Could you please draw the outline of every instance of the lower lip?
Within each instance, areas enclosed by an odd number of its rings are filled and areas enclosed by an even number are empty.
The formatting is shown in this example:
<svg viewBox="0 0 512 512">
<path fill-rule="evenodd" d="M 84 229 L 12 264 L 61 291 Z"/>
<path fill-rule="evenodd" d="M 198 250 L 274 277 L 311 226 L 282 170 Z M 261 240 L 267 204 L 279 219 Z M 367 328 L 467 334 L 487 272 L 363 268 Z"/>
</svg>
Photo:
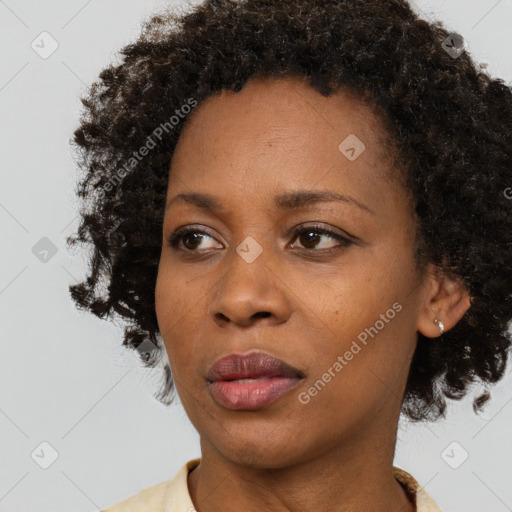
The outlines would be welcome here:
<svg viewBox="0 0 512 512">
<path fill-rule="evenodd" d="M 258 379 L 248 382 L 241 382 L 236 380 L 230 381 L 220 381 L 210 382 L 209 386 L 213 399 L 219 404 L 227 408 L 238 410 L 240 409 L 249 410 L 259 409 L 272 403 L 298 385 L 301 379 L 297 378 L 276 377 L 265 379 Z"/>
</svg>

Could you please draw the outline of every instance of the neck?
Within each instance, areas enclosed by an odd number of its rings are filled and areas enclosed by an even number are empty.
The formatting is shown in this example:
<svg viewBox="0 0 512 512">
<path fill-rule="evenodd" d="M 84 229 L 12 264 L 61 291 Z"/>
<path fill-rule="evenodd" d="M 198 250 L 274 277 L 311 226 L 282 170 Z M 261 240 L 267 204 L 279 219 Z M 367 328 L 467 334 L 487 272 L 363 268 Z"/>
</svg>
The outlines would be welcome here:
<svg viewBox="0 0 512 512">
<path fill-rule="evenodd" d="M 368 435 L 360 435 L 342 444 L 336 449 L 318 453 L 313 457 L 305 457 L 299 462 L 271 468 L 247 466 L 222 455 L 205 439 L 201 437 L 201 463 L 189 474 L 188 487 L 193 502 L 199 512 L 211 512 L 221 510 L 229 512 L 268 510 L 274 512 L 295 512 L 320 509 L 324 511 L 343 512 L 369 510 L 376 512 L 398 511 L 403 512 L 415 512 L 416 508 L 409 500 L 403 488 L 393 476 L 393 462 L 396 434 L 396 427 L 393 432 L 385 434 L 379 432 L 371 438 L 374 442 L 368 442 Z"/>
</svg>

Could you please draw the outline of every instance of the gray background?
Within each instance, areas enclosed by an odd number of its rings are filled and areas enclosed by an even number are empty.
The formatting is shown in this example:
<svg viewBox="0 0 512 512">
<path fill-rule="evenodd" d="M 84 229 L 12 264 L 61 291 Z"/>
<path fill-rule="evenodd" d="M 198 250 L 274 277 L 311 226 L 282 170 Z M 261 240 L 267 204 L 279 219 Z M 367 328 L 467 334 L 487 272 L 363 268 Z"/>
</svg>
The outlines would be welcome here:
<svg viewBox="0 0 512 512">
<path fill-rule="evenodd" d="M 157 370 L 143 369 L 132 354 L 121 347 L 122 327 L 76 311 L 66 288 L 84 275 L 86 254 L 69 254 L 63 240 L 77 228 L 77 203 L 74 196 L 76 170 L 68 143 L 82 107 L 78 98 L 119 49 L 137 36 L 141 19 L 170 2 L 147 0 L 62 0 L 58 1 L 0 0 L 0 131 L 2 158 L 0 180 L 0 221 L 2 240 L 0 275 L 1 354 L 0 375 L 0 511 L 93 511 L 106 507 L 174 475 L 184 462 L 200 455 L 198 437 L 178 403 L 167 409 L 152 397 L 161 380 Z M 395 464 L 412 473 L 446 512 L 512 511 L 512 376 L 510 371 L 494 390 L 492 402 L 480 419 L 472 414 L 470 399 L 452 404 L 446 421 L 416 426 L 401 422 Z M 512 0 L 453 0 L 429 2 L 416 0 L 415 7 L 425 18 L 445 20 L 448 28 L 465 36 L 469 51 L 494 74 L 511 82 L 512 70 L 510 55 L 512 11 Z M 45 30 L 58 42 L 58 49 L 44 60 L 30 45 Z M 48 238 L 58 251 L 44 262 L 34 253 L 50 245 Z M 52 449 L 40 443 L 48 442 L 59 455 L 50 467 L 44 469 L 39 465 L 50 460 Z M 451 466 L 459 464 L 466 451 L 469 458 L 455 470 Z"/>
</svg>

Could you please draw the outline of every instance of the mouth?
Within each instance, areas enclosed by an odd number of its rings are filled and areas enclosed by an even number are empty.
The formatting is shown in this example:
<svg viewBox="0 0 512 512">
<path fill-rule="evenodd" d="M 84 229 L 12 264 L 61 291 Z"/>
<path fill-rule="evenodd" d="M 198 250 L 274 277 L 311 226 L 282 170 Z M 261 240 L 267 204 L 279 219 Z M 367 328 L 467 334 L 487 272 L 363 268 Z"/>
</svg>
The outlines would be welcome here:
<svg viewBox="0 0 512 512">
<path fill-rule="evenodd" d="M 209 370 L 207 377 L 207 381 L 212 398 L 221 406 L 235 410 L 251 410 L 260 409 L 271 404 L 299 385 L 305 376 L 303 372 L 279 359 L 262 352 L 253 352 L 245 355 L 232 354 L 216 361 Z"/>
</svg>

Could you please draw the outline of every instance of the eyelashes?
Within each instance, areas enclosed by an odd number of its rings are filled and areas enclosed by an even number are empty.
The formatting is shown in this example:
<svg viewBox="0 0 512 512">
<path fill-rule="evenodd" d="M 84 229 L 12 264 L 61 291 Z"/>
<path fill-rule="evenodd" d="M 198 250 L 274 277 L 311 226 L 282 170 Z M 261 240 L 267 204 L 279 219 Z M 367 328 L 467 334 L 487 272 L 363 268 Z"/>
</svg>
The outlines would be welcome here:
<svg viewBox="0 0 512 512">
<path fill-rule="evenodd" d="M 301 250 L 310 250 L 316 252 L 331 252 L 339 248 L 347 247 L 353 243 L 348 237 L 332 230 L 315 226 L 303 226 L 293 231 L 293 240 L 296 240 L 303 236 L 314 234 L 317 239 L 323 237 L 340 242 L 336 246 L 325 249 L 312 249 L 308 247 L 301 248 Z"/>
<path fill-rule="evenodd" d="M 324 254 L 345 248 L 355 243 L 349 235 L 345 235 L 318 225 L 309 225 L 307 226 L 301 226 L 293 231 L 292 235 L 292 241 L 299 240 L 303 246 L 296 249 L 304 252 Z M 190 253 L 190 254 L 202 252 L 197 250 L 197 245 L 193 248 L 188 247 L 182 248 L 180 243 L 188 241 L 189 242 L 201 244 L 204 239 L 210 238 L 215 240 L 215 237 L 207 231 L 198 227 L 190 226 L 176 230 L 169 238 L 167 243 L 174 249 Z M 331 247 L 317 249 L 315 244 L 323 238 L 325 238 L 339 243 Z M 310 236 L 308 241 L 303 237 Z M 304 245 L 312 244 L 313 248 Z"/>
</svg>

